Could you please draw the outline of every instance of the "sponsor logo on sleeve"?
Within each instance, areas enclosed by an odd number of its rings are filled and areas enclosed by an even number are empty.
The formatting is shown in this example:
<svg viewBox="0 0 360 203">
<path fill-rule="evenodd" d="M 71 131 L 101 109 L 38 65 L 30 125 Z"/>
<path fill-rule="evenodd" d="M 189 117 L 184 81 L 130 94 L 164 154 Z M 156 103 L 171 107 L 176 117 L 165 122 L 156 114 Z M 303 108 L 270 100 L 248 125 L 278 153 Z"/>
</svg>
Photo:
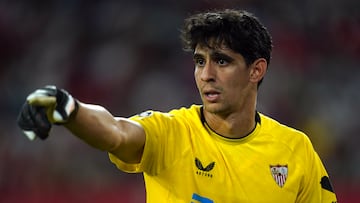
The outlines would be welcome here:
<svg viewBox="0 0 360 203">
<path fill-rule="evenodd" d="M 139 116 L 142 117 L 148 117 L 152 115 L 154 113 L 151 111 L 147 111 L 140 113 Z"/>
</svg>

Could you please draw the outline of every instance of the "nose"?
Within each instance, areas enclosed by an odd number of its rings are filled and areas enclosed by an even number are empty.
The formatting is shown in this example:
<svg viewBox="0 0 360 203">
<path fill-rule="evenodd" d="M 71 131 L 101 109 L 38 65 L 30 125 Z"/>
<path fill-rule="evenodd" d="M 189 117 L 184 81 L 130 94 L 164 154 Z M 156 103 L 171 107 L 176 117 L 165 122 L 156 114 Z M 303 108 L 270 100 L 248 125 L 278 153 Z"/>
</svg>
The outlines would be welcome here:
<svg viewBox="0 0 360 203">
<path fill-rule="evenodd" d="M 216 71 L 214 66 L 211 62 L 211 61 L 207 63 L 206 63 L 204 67 L 201 68 L 201 70 L 200 79 L 204 81 L 214 81 L 216 76 Z"/>
</svg>

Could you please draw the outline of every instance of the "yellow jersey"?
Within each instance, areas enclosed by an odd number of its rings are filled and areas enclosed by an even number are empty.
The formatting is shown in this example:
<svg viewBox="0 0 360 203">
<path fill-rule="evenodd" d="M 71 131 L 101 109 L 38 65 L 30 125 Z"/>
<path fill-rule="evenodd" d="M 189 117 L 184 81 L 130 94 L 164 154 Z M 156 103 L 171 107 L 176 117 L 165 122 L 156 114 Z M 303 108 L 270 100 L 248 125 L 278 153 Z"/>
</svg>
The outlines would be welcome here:
<svg viewBox="0 0 360 203">
<path fill-rule="evenodd" d="M 130 118 L 141 124 L 147 134 L 142 158 L 140 164 L 131 164 L 125 163 L 109 153 L 110 160 L 122 171 L 133 173 L 143 173 L 146 187 L 146 198 L 148 203 L 233 203 L 270 202 L 333 203 L 337 201 L 325 169 L 318 155 L 314 150 L 309 138 L 303 133 L 299 131 L 281 124 L 274 120 L 260 113 L 256 114 L 257 125 L 253 131 L 245 137 L 238 139 L 230 139 L 217 134 L 208 127 L 203 117 L 201 105 L 193 105 L 188 108 L 175 109 L 166 113 L 154 111 L 147 111 Z"/>
</svg>

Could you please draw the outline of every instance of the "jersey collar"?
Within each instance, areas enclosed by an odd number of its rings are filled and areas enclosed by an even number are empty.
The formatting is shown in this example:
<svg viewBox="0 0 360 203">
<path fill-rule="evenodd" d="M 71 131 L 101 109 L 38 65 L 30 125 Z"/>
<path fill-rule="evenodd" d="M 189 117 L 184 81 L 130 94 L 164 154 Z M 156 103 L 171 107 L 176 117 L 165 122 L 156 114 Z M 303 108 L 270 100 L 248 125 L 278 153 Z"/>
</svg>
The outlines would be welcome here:
<svg viewBox="0 0 360 203">
<path fill-rule="evenodd" d="M 260 115 L 256 110 L 255 113 L 255 126 L 251 132 L 250 132 L 246 135 L 240 138 L 229 138 L 222 135 L 218 133 L 211 129 L 211 128 L 206 121 L 205 118 L 203 110 L 203 106 L 201 106 L 200 109 L 200 118 L 202 123 L 205 128 L 213 134 L 222 139 L 230 141 L 245 140 L 247 140 L 248 137 L 253 134 L 256 134 L 255 131 L 257 132 L 261 124 L 261 120 Z"/>
</svg>

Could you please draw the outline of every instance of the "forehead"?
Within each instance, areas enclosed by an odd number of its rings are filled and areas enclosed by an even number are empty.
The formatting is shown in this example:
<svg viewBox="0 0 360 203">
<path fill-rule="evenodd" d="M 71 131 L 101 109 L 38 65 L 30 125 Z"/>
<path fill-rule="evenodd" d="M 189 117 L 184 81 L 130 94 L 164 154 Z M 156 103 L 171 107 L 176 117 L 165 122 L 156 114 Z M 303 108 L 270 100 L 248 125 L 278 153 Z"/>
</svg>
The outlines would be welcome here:
<svg viewBox="0 0 360 203">
<path fill-rule="evenodd" d="M 209 52 L 233 52 L 233 53 L 235 52 L 223 43 L 221 44 L 215 44 L 213 43 L 208 45 L 206 44 L 197 44 L 195 48 L 194 53 Z"/>
<path fill-rule="evenodd" d="M 209 57 L 208 56 L 214 59 L 223 58 L 227 58 L 227 60 L 237 61 L 237 62 L 246 64 L 245 63 L 245 60 L 243 56 L 239 53 L 233 50 L 224 44 L 220 44 L 219 46 L 210 46 L 202 44 L 198 44 L 195 48 L 193 55 L 194 58 L 201 57 L 201 58 L 205 57 Z"/>
<path fill-rule="evenodd" d="M 197 49 L 201 49 L 218 50 L 223 50 L 230 49 L 228 45 L 225 41 L 225 40 L 218 37 L 214 37 L 206 39 L 199 41 L 198 42 L 195 47 L 195 51 Z"/>
</svg>

